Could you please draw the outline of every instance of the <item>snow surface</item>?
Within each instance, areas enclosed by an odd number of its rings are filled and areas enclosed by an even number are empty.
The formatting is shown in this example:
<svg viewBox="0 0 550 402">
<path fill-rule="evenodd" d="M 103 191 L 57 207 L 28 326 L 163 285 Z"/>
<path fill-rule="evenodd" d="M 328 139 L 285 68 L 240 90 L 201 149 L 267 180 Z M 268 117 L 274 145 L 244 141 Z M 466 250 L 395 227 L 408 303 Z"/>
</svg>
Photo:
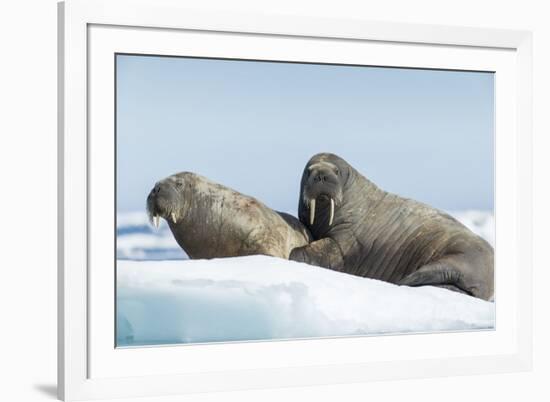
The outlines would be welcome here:
<svg viewBox="0 0 550 402">
<path fill-rule="evenodd" d="M 434 287 L 408 288 L 270 257 L 259 256 L 209 260 L 190 260 L 177 244 L 164 220 L 159 230 L 152 228 L 144 212 L 118 213 L 117 220 L 117 339 L 119 346 L 295 338 L 481 329 L 494 328 L 494 304 Z M 470 210 L 449 213 L 494 246 L 494 215 L 490 212 Z"/>
<path fill-rule="evenodd" d="M 185 252 L 180 248 L 174 239 L 166 223 L 161 219 L 161 227 L 157 230 L 151 227 L 145 212 L 128 212 L 117 214 L 117 259 L 144 260 L 188 259 Z M 472 210 L 448 212 L 475 233 L 481 236 L 494 246 L 495 226 L 493 212 Z M 293 216 L 296 213 L 290 212 Z"/>
<path fill-rule="evenodd" d="M 432 287 L 401 287 L 381 281 L 358 277 L 264 255 L 210 260 L 144 261 L 119 260 L 117 267 L 117 342 L 119 346 L 184 343 L 219 342 L 295 338 L 369 335 L 395 333 L 467 330 L 494 328 L 494 304 L 443 289 Z"/>
</svg>

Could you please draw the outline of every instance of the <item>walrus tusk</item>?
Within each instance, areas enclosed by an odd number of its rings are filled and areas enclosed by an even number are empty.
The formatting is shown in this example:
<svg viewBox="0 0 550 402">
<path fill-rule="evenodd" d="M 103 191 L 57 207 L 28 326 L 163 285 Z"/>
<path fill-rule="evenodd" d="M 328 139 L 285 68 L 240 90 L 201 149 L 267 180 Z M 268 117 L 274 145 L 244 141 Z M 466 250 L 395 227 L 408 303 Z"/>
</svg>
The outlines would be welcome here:
<svg viewBox="0 0 550 402">
<path fill-rule="evenodd" d="M 331 226 L 333 221 L 334 215 L 334 201 L 331 197 L 330 202 L 331 200 L 330 215 L 329 222 L 329 226 Z"/>
<path fill-rule="evenodd" d="M 177 222 L 176 216 L 174 212 L 172 212 L 171 215 L 172 220 L 175 225 Z"/>
<path fill-rule="evenodd" d="M 159 228 L 160 218 L 158 215 L 155 215 L 153 219 L 154 225 L 157 229 Z"/>
<path fill-rule="evenodd" d="M 310 202 L 310 225 L 313 225 L 315 217 L 315 211 L 316 203 L 316 199 L 312 199 Z"/>
</svg>

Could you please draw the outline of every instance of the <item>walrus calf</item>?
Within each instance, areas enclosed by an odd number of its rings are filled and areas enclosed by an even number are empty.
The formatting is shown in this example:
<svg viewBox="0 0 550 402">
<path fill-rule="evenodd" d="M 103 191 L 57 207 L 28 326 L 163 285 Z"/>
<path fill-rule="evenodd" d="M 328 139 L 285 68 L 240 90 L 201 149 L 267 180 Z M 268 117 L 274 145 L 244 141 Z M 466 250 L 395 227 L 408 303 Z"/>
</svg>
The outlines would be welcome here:
<svg viewBox="0 0 550 402">
<path fill-rule="evenodd" d="M 156 183 L 147 198 L 147 210 L 150 220 L 158 227 L 160 218 L 165 218 L 171 231 L 180 247 L 193 259 L 241 256 L 259 254 L 268 255 L 287 259 L 292 249 L 308 244 L 311 239 L 309 232 L 298 220 L 290 215 L 274 211 L 254 198 L 247 196 L 193 173 L 183 172 L 168 177 Z"/>
<path fill-rule="evenodd" d="M 409 286 L 433 285 L 464 293 L 487 300 L 492 297 L 494 289 L 494 251 L 490 244 L 472 232 L 451 216 L 427 205 L 386 192 L 364 177 L 344 160 L 334 154 L 322 153 L 312 157 L 305 167 L 302 178 L 299 205 L 299 219 L 310 231 L 314 239 L 311 243 L 293 250 L 290 259 L 356 275 Z"/>
</svg>

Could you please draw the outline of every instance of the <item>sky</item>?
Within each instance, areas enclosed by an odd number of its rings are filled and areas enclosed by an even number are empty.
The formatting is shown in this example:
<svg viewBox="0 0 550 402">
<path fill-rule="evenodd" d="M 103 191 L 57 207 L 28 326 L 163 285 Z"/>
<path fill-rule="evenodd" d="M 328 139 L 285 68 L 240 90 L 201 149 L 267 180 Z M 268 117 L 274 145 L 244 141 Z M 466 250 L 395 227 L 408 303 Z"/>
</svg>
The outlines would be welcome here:
<svg viewBox="0 0 550 402">
<path fill-rule="evenodd" d="M 254 196 L 273 209 L 296 213 L 301 173 L 309 158 L 319 152 L 333 152 L 344 158 L 362 174 L 383 189 L 449 211 L 472 209 L 492 210 L 494 190 L 494 77 L 493 73 L 309 64 L 129 55 L 117 55 L 117 212 L 144 211 L 146 196 L 156 181 L 180 171 L 192 171 L 248 195 Z"/>
</svg>

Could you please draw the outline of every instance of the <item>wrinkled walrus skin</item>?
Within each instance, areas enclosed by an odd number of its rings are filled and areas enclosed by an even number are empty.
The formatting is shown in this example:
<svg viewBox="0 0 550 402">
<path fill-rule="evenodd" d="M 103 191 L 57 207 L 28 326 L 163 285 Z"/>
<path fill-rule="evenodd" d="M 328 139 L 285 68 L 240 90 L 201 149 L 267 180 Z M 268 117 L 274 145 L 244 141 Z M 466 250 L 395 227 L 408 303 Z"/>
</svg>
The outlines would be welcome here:
<svg viewBox="0 0 550 402">
<path fill-rule="evenodd" d="M 299 219 L 310 231 L 314 239 L 312 243 L 293 250 L 290 259 L 356 275 L 409 286 L 434 285 L 488 300 L 494 295 L 494 251 L 490 244 L 472 232 L 451 216 L 427 205 L 384 191 L 368 180 L 341 158 L 333 154 L 324 153 L 313 156 L 305 167 L 301 182 L 299 206 Z"/>
<path fill-rule="evenodd" d="M 158 227 L 159 219 L 164 218 L 179 245 L 191 259 L 230 257 L 260 254 L 288 259 L 291 250 L 309 243 L 311 236 L 308 230 L 295 218 L 290 215 L 274 211 L 252 197 L 247 196 L 193 173 L 183 172 L 168 177 L 156 183 L 147 198 L 147 210 L 150 220 Z"/>
</svg>

